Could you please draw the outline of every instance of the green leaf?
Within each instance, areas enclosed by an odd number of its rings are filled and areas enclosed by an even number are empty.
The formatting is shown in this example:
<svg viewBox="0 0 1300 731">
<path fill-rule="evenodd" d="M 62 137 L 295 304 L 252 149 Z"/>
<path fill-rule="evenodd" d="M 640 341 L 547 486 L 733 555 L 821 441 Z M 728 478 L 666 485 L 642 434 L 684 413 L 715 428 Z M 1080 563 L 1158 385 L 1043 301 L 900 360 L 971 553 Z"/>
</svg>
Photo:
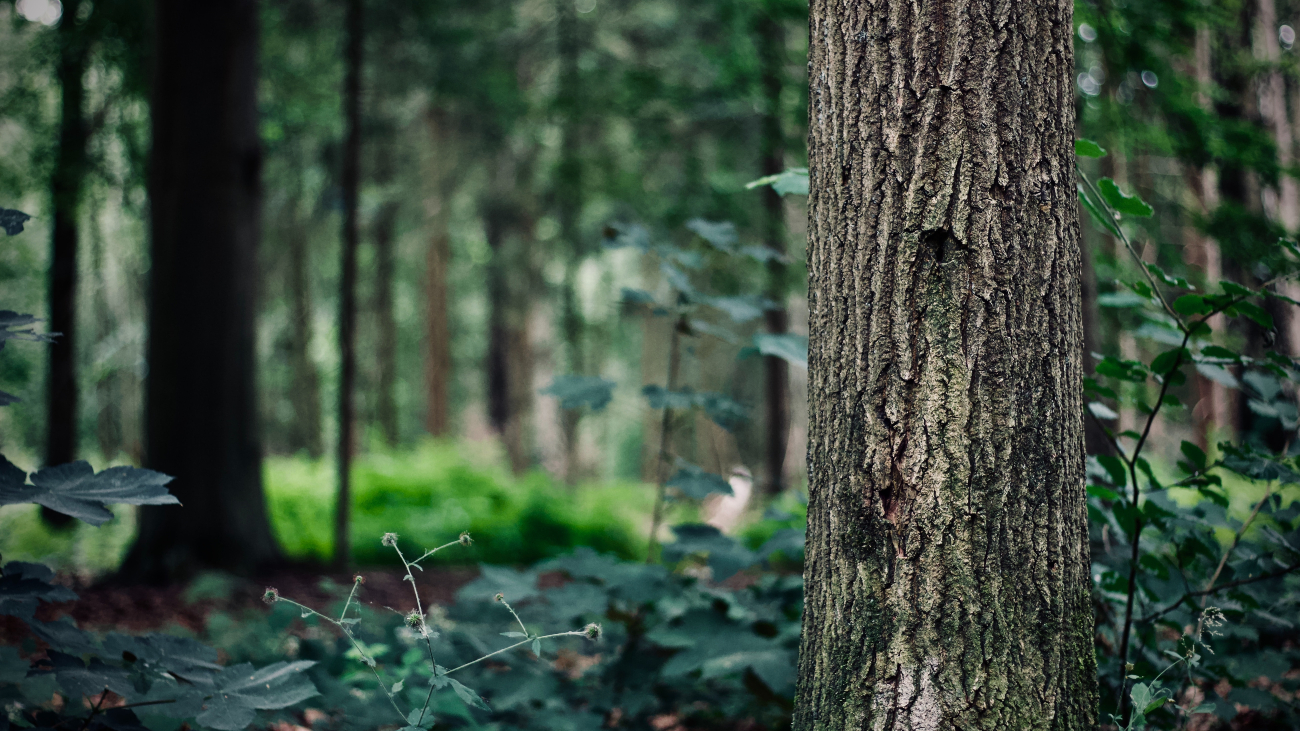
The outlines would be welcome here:
<svg viewBox="0 0 1300 731">
<path fill-rule="evenodd" d="M 1099 158 L 1103 157 L 1107 154 L 1105 150 L 1096 143 L 1087 139 L 1076 139 L 1075 144 L 1075 149 L 1076 155 L 1091 158 Z"/>
<path fill-rule="evenodd" d="M 1233 282 L 1225 280 L 1220 281 L 1220 286 L 1226 294 L 1236 297 L 1245 297 L 1252 296 L 1256 294 L 1253 290 Z"/>
<path fill-rule="evenodd" d="M 1176 348 L 1160 354 L 1153 360 L 1149 370 L 1159 375 L 1167 375 L 1178 367 L 1191 361 L 1190 353 L 1184 348 Z"/>
<path fill-rule="evenodd" d="M 1113 455 L 1106 454 L 1097 456 L 1098 461 L 1110 476 L 1112 483 L 1121 488 L 1127 486 L 1127 467 L 1119 458 Z"/>
<path fill-rule="evenodd" d="M 1185 440 L 1181 442 L 1180 448 L 1183 454 L 1197 471 L 1201 471 L 1205 469 L 1207 464 L 1207 456 L 1203 450 L 1195 444 Z"/>
<path fill-rule="evenodd" d="M 622 288 L 620 301 L 625 305 L 638 306 L 640 305 L 653 306 L 657 303 L 652 295 L 644 290 L 629 288 Z"/>
<path fill-rule="evenodd" d="M 1274 322 L 1272 315 L 1260 307 L 1252 303 L 1243 300 L 1235 305 L 1242 315 L 1247 317 L 1266 329 L 1272 329 Z"/>
<path fill-rule="evenodd" d="M 736 323 L 745 323 L 761 317 L 770 303 L 761 297 L 753 295 L 721 297 L 706 298 L 705 302 L 716 309 L 720 310 Z"/>
<path fill-rule="evenodd" d="M 533 640 L 531 647 L 533 654 L 540 658 L 541 656 L 541 645 L 540 638 Z"/>
<path fill-rule="evenodd" d="M 255 711 L 260 709 L 271 710 L 285 708 L 317 695 L 317 690 L 304 672 L 316 663 L 309 661 L 300 661 L 292 663 L 279 662 L 255 671 L 250 663 L 228 667 L 218 676 L 215 690 L 197 721 L 204 726 L 221 731 L 239 731 L 249 725 L 255 717 Z"/>
<path fill-rule="evenodd" d="M 106 522 L 114 516 L 104 506 L 108 504 L 158 505 L 180 505 L 179 500 L 164 487 L 173 478 L 154 471 L 122 466 L 113 467 L 96 474 L 88 462 L 80 461 L 43 469 L 30 475 L 32 485 L 26 485 L 24 473 L 0 455 L 0 506 L 24 503 L 36 503 L 96 526 Z"/>
<path fill-rule="evenodd" d="M 727 253 L 732 252 L 737 239 L 736 226 L 730 222 L 714 222 L 699 218 L 687 222 L 686 227 L 716 248 Z"/>
<path fill-rule="evenodd" d="M 551 384 L 538 392 L 543 395 L 550 395 L 558 398 L 562 409 L 576 409 L 587 406 L 596 412 L 603 410 L 612 399 L 612 393 L 617 383 L 599 377 L 572 375 L 556 376 Z"/>
<path fill-rule="evenodd" d="M 1116 211 L 1122 214 L 1140 217 L 1149 217 L 1153 215 L 1153 209 L 1136 195 L 1124 195 L 1115 182 L 1109 178 L 1102 178 L 1097 183 L 1097 187 L 1105 201 Z"/>
<path fill-rule="evenodd" d="M 665 562 L 676 563 L 693 554 L 702 553 L 707 555 L 708 564 L 712 572 L 714 581 L 721 582 L 759 561 L 758 556 L 734 539 L 723 534 L 715 526 L 698 524 L 685 524 L 672 527 L 677 540 L 663 546 Z"/>
<path fill-rule="evenodd" d="M 809 195 L 809 174 L 807 168 L 792 168 L 775 175 L 768 176 L 752 181 L 746 185 L 746 190 L 770 184 L 776 192 L 783 196 L 788 194 Z"/>
<path fill-rule="evenodd" d="M 1163 697 L 1155 700 L 1148 704 L 1143 711 L 1143 715 L 1147 715 L 1157 710 L 1171 700 L 1169 697 Z"/>
<path fill-rule="evenodd" d="M 806 369 L 808 357 L 808 337 L 791 334 L 779 334 L 761 333 L 753 336 L 753 345 L 761 355 L 779 357 L 794 365 Z"/>
<path fill-rule="evenodd" d="M 525 638 L 529 636 L 522 632 L 514 631 L 501 633 L 500 632 L 501 636 L 511 638 Z"/>
<path fill-rule="evenodd" d="M 1207 303 L 1205 296 L 1190 294 L 1179 296 L 1172 304 L 1173 309 L 1180 314 L 1189 316 L 1206 314 L 1212 311 L 1213 307 Z"/>
<path fill-rule="evenodd" d="M 1240 355 L 1234 351 L 1215 345 L 1210 345 L 1201 349 L 1201 356 L 1207 358 L 1212 358 L 1218 360 L 1226 360 L 1234 362 L 1240 362 Z"/>
<path fill-rule="evenodd" d="M 484 710 L 488 710 L 488 706 L 478 694 L 458 681 L 445 676 L 443 676 L 455 693 L 466 705 Z"/>
<path fill-rule="evenodd" d="M 1165 272 L 1163 268 L 1153 263 L 1145 263 L 1147 270 L 1167 285 L 1187 289 L 1195 289 L 1185 278 L 1172 276 Z"/>
<path fill-rule="evenodd" d="M 1086 192 L 1081 182 L 1078 186 L 1078 193 L 1079 201 L 1101 227 L 1113 235 L 1119 236 L 1120 232 L 1113 218 L 1106 212 L 1097 207 Z"/>
<path fill-rule="evenodd" d="M 20 211 L 10 209 L 0 208 L 0 229 L 3 229 L 7 235 L 11 236 L 16 235 L 23 231 L 25 222 L 31 219 L 31 216 Z M 805 194 L 806 192 L 806 182 L 805 184 Z"/>
<path fill-rule="evenodd" d="M 734 494 L 730 485 L 722 476 L 707 472 L 693 464 L 683 463 L 675 474 L 665 485 L 679 490 L 688 497 L 697 500 L 702 500 L 715 493 L 729 495 Z"/>
</svg>

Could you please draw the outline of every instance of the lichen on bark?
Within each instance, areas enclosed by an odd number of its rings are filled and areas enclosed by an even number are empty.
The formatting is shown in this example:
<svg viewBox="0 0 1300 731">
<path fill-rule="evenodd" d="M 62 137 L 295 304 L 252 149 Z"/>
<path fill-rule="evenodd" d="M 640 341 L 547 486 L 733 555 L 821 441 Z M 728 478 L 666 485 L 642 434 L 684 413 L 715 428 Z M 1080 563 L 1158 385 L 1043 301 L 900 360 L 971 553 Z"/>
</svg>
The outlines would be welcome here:
<svg viewBox="0 0 1300 731">
<path fill-rule="evenodd" d="M 809 212 L 810 342 L 809 524 L 804 625 L 795 720 L 798 729 L 1084 729 L 1096 725 L 1096 697 L 1084 490 L 1079 231 L 1074 187 L 1072 6 L 1069 0 L 837 0 L 812 0 L 810 35 L 810 208 Z"/>
</svg>

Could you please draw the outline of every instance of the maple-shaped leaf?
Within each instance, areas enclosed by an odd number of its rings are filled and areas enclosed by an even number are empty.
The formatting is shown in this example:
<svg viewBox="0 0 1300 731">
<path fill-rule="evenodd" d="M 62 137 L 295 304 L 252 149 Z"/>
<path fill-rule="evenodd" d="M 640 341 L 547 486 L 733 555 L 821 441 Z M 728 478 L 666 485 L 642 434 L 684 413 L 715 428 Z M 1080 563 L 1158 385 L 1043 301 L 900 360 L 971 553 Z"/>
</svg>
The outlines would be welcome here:
<svg viewBox="0 0 1300 731">
<path fill-rule="evenodd" d="M 115 467 L 96 473 L 86 461 L 80 461 L 43 469 L 31 475 L 31 484 L 26 484 L 26 474 L 0 455 L 0 506 L 13 504 L 34 503 L 82 520 L 92 525 L 100 525 L 114 517 L 104 506 L 110 504 L 156 505 L 179 504 L 179 500 L 168 492 L 165 486 L 173 478 L 155 471 L 123 466 Z"/>
<path fill-rule="evenodd" d="M 217 690 L 207 701 L 205 710 L 195 719 L 203 726 L 221 731 L 239 731 L 253 722 L 257 710 L 282 709 L 317 695 L 318 691 L 304 672 L 315 664 L 309 660 L 290 663 L 280 662 L 255 671 L 250 663 L 226 668 L 217 679 Z"/>
</svg>

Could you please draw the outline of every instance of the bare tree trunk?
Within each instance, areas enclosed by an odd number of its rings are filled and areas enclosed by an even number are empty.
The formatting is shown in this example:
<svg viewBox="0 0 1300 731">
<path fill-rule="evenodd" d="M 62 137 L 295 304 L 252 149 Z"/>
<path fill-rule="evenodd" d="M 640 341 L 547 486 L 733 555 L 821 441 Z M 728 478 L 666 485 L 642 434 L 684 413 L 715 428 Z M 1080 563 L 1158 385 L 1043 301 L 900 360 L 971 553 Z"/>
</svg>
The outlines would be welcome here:
<svg viewBox="0 0 1300 731">
<path fill-rule="evenodd" d="M 233 0 L 221 3 L 178 3 L 161 0 L 154 5 L 156 57 L 152 107 L 150 298 L 145 466 L 176 477 L 169 487 L 185 507 L 143 507 L 139 513 L 139 534 L 120 571 L 124 579 L 162 582 L 179 578 L 207 568 L 249 573 L 280 559 L 264 508 L 255 378 L 256 261 L 261 222 L 261 154 L 257 102 L 258 16 L 256 0 Z"/>
<path fill-rule="evenodd" d="M 376 353 L 378 375 L 375 414 L 386 443 L 392 448 L 399 443 L 399 429 L 395 393 L 397 378 L 397 325 L 394 311 L 393 295 L 395 259 L 394 243 L 398 204 L 390 201 L 381 208 L 374 222 L 375 276 L 374 308 L 377 319 L 378 339 Z"/>
<path fill-rule="evenodd" d="M 447 142 L 440 115 L 437 110 L 430 110 L 426 119 L 434 154 L 431 158 L 430 168 L 426 176 L 430 189 L 426 199 L 426 224 L 429 230 L 426 254 L 425 297 L 425 372 L 426 407 L 425 430 L 434 437 L 447 437 L 450 432 L 450 383 L 452 376 L 451 338 L 448 304 L 448 295 L 451 255 L 447 224 L 445 180 L 449 172 L 450 156 L 443 151 L 453 147 Z"/>
<path fill-rule="evenodd" d="M 765 107 L 762 123 L 762 164 L 764 175 L 774 175 L 784 170 L 785 139 L 781 116 L 781 102 L 785 57 L 785 34 L 779 20 L 771 15 L 775 10 L 769 7 L 759 11 L 758 33 Z M 785 461 L 790 424 L 789 364 L 782 358 L 769 356 L 764 358 L 766 423 L 765 448 L 765 490 L 770 495 L 779 494 L 785 487 Z M 781 196 L 770 186 L 765 186 L 762 193 L 765 213 L 763 242 L 780 256 L 768 262 L 767 296 L 779 305 L 765 313 L 767 330 L 775 335 L 788 332 L 788 313 L 784 305 L 788 291 L 785 236 L 785 212 Z"/>
<path fill-rule="evenodd" d="M 322 412 L 319 371 L 311 355 L 314 313 L 310 284 L 310 267 L 308 234 L 299 215 L 297 197 L 286 205 L 285 226 L 282 233 L 288 249 L 288 291 L 290 302 L 290 365 L 294 380 L 290 387 L 290 398 L 294 413 L 290 431 L 292 449 L 305 449 L 315 459 L 324 453 L 322 438 Z"/>
<path fill-rule="evenodd" d="M 342 180 L 344 215 L 340 290 L 339 343 L 341 361 L 338 412 L 337 477 L 337 499 L 335 521 L 335 564 L 342 568 L 350 563 L 350 523 L 351 501 L 350 468 L 354 446 L 355 414 L 354 392 L 356 369 L 355 346 L 357 257 L 359 245 L 359 204 L 361 137 L 361 82 L 363 46 L 363 20 L 361 0 L 348 0 L 346 23 L 347 28 L 346 71 L 344 94 L 344 117 L 347 123 L 347 134 L 343 153 Z"/>
<path fill-rule="evenodd" d="M 87 124 L 83 114 L 87 43 L 82 31 L 83 23 L 79 16 L 81 0 L 69 0 L 63 7 L 63 19 L 56 30 L 59 48 L 58 77 L 61 93 L 61 112 L 58 153 L 51 181 L 51 198 L 53 210 L 51 259 L 49 285 L 49 327 L 61 335 L 48 349 L 46 465 L 52 466 L 72 462 L 77 456 L 78 386 L 76 371 L 76 315 L 78 226 L 86 166 Z M 48 524 L 62 527 L 74 522 L 72 518 L 47 508 L 41 508 L 42 519 Z"/>
<path fill-rule="evenodd" d="M 569 374 L 585 374 L 588 366 L 584 343 L 585 325 L 577 297 L 577 273 L 585 254 L 580 237 L 579 220 L 582 204 L 582 162 L 580 157 L 581 91 L 579 68 L 579 34 L 574 3 L 569 0 L 557 0 L 557 40 L 561 74 L 557 104 L 562 126 L 561 157 L 557 171 L 556 190 L 557 211 L 566 269 L 561 302 L 561 328 L 564 339 Z M 561 422 L 565 480 L 571 483 L 577 479 L 579 470 L 577 446 L 580 409 L 561 410 Z"/>
<path fill-rule="evenodd" d="M 1068 0 L 835 2 L 812 0 L 810 60 L 810 493 L 805 604 L 794 727 L 798 729 L 1094 729 L 1097 701 L 1084 479 L 1079 230 L 1075 200 L 1072 5 Z"/>
</svg>

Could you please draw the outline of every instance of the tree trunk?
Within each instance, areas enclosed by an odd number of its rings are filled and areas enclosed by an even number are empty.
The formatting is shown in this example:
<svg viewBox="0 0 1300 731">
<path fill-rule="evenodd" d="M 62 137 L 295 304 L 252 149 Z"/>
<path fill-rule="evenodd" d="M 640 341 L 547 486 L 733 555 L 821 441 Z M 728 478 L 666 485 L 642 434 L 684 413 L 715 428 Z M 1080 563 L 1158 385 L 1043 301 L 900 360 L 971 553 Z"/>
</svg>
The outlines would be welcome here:
<svg viewBox="0 0 1300 731">
<path fill-rule="evenodd" d="M 556 182 L 556 206 L 561 244 L 564 248 L 565 268 L 561 307 L 561 329 L 564 339 L 568 373 L 585 376 L 588 366 L 584 345 L 585 323 L 577 298 L 577 272 L 586 253 L 580 239 L 579 220 L 582 204 L 582 162 L 580 156 L 580 132 L 582 105 L 579 66 L 579 28 L 574 3 L 569 0 L 557 0 L 557 48 L 560 66 L 560 81 L 556 106 L 561 120 L 561 150 Z M 564 457 L 564 475 L 567 482 L 572 483 L 578 478 L 578 427 L 582 413 L 580 409 L 563 409 L 560 416 Z"/>
<path fill-rule="evenodd" d="M 532 357 L 528 326 L 531 304 L 531 274 L 530 249 L 532 229 L 531 218 L 512 197 L 495 199 L 485 212 L 486 239 L 492 252 L 487 284 L 489 302 L 488 345 L 486 364 L 488 417 L 492 428 L 500 435 L 513 471 L 521 474 L 532 462 L 527 428 L 532 402 Z M 510 175 L 504 180 L 515 180 Z"/>
<path fill-rule="evenodd" d="M 1084 481 L 1079 232 L 1074 190 L 1072 5 L 1066 0 L 1024 0 L 1016 3 L 883 0 L 877 3 L 812 1 L 810 89 L 810 495 L 804 618 L 795 729 L 1093 729 L 1097 702 Z"/>
<path fill-rule="evenodd" d="M 58 152 L 51 182 L 51 197 L 53 210 L 51 259 L 49 286 L 49 328 L 61 335 L 49 348 L 47 394 L 47 432 L 45 464 L 49 466 L 64 464 L 76 460 L 78 427 L 78 385 L 75 366 L 76 354 L 76 318 L 78 223 L 86 166 L 87 125 L 83 115 L 84 79 L 88 49 L 79 15 L 81 0 L 69 0 L 64 6 L 62 19 L 57 30 L 59 57 L 57 74 L 61 90 L 61 113 Z M 42 507 L 41 515 L 47 524 L 63 527 L 73 522 L 73 518 Z"/>
<path fill-rule="evenodd" d="M 337 484 L 334 541 L 335 546 L 334 563 L 341 568 L 350 563 L 350 518 L 351 504 L 350 467 L 354 445 L 355 413 L 354 390 L 356 370 L 355 345 L 357 259 L 359 244 L 359 203 L 361 136 L 361 70 L 363 49 L 362 0 L 348 0 L 346 16 L 347 45 L 346 52 L 347 67 L 343 95 L 343 115 L 347 125 L 347 135 L 344 146 L 341 181 L 344 209 L 340 290 L 339 345 L 341 362 L 338 409 Z"/>
<path fill-rule="evenodd" d="M 257 424 L 255 368 L 256 257 L 260 228 L 262 158 L 257 111 L 258 7 L 255 0 L 235 0 L 223 3 L 179 3 L 160 1 L 155 4 L 156 58 L 152 107 L 151 212 L 151 258 L 145 466 L 176 477 L 169 487 L 185 507 L 145 507 L 140 510 L 139 534 L 120 572 L 130 580 L 170 581 L 206 568 L 249 573 L 278 559 L 279 553 L 266 516 L 261 477 L 261 450 Z"/>
<path fill-rule="evenodd" d="M 454 166 L 452 155 L 453 145 L 449 144 L 442 113 L 432 108 L 425 116 L 433 154 L 429 155 L 425 177 L 429 187 L 426 199 L 426 223 L 429 230 L 426 254 L 425 301 L 425 378 L 426 406 L 425 429 L 432 436 L 440 438 L 450 436 L 451 422 L 450 385 L 453 373 L 448 295 L 451 255 L 447 226 L 448 210 L 446 183 Z"/>
<path fill-rule="evenodd" d="M 772 7 L 763 7 L 758 12 L 758 45 L 761 56 L 761 79 L 764 96 L 764 112 L 762 122 L 762 166 L 764 175 L 773 175 L 784 171 L 784 132 L 781 117 L 781 98 L 785 57 L 785 35 Z M 767 355 L 764 359 L 766 420 L 765 449 L 765 490 L 770 495 L 779 494 L 784 488 L 785 461 L 790 423 L 789 363 L 782 358 Z M 769 333 L 784 334 L 788 331 L 788 313 L 784 305 L 787 295 L 787 277 L 784 208 L 781 196 L 769 185 L 762 189 L 764 212 L 764 243 L 781 257 L 768 262 L 767 296 L 778 305 L 764 314 Z"/>
<path fill-rule="evenodd" d="M 399 429 L 395 393 L 397 382 L 397 325 L 394 310 L 393 294 L 395 262 L 394 241 L 399 205 L 393 200 L 380 208 L 374 224 L 375 268 L 374 308 L 377 321 L 376 359 L 377 363 L 377 393 L 375 397 L 375 415 L 387 445 L 394 448 L 399 442 Z"/>
<path fill-rule="evenodd" d="M 310 283 L 309 239 L 305 223 L 299 216 L 299 201 L 296 195 L 286 206 L 285 225 L 282 233 L 288 249 L 288 292 L 290 300 L 290 356 L 293 381 L 290 385 L 290 400 L 293 406 L 293 418 L 290 430 L 290 447 L 295 450 L 305 450 L 312 458 L 319 458 L 324 452 L 322 441 L 322 412 L 319 371 L 311 355 L 314 314 Z"/>
</svg>

